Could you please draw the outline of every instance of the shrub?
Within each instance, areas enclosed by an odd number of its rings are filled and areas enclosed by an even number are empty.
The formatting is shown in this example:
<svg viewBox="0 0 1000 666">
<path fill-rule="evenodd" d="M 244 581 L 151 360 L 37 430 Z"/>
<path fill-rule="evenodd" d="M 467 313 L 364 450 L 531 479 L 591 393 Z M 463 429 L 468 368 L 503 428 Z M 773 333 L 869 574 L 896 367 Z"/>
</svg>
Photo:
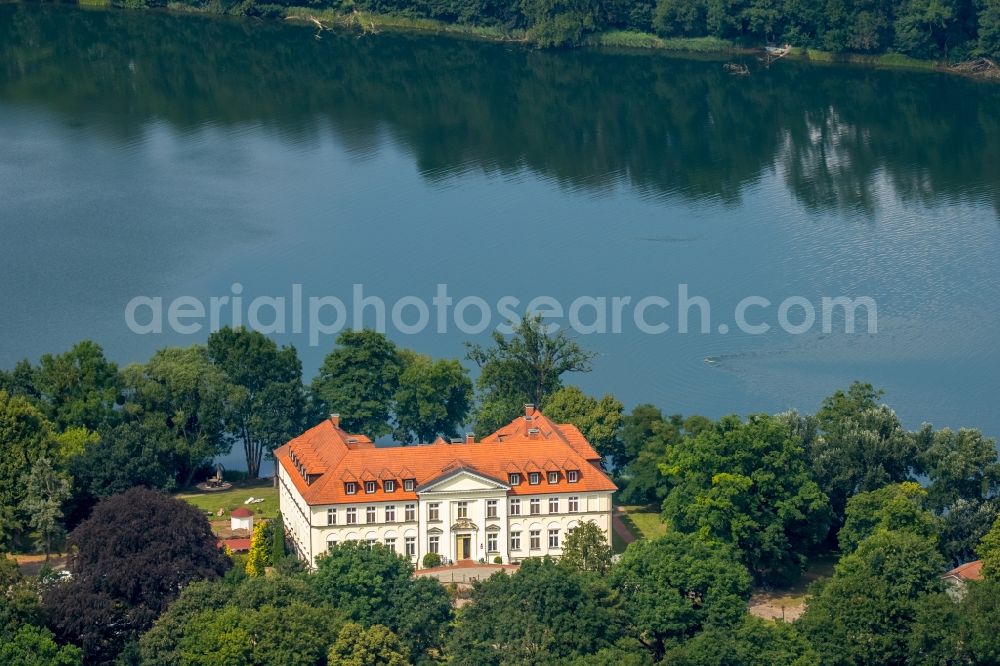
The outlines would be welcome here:
<svg viewBox="0 0 1000 666">
<path fill-rule="evenodd" d="M 429 552 L 424 555 L 422 560 L 422 564 L 423 568 L 433 568 L 441 565 L 442 561 L 441 556 L 437 553 Z"/>
<path fill-rule="evenodd" d="M 502 557 L 500 556 L 496 556 L 494 559 L 494 563 L 499 565 L 503 563 Z"/>
</svg>

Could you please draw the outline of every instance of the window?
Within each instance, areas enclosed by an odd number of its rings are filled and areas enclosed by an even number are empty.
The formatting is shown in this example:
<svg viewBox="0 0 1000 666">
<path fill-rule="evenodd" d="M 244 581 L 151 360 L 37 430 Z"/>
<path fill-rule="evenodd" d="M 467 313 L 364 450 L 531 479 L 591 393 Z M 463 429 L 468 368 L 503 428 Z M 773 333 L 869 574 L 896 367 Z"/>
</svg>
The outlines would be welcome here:
<svg viewBox="0 0 1000 666">
<path fill-rule="evenodd" d="M 576 470 L 569 470 L 567 473 L 567 481 L 570 483 L 576 483 L 579 479 L 579 472 Z"/>
<path fill-rule="evenodd" d="M 550 529 L 548 532 L 548 547 L 551 549 L 555 549 L 559 548 L 559 529 Z"/>
<path fill-rule="evenodd" d="M 404 542 L 405 556 L 413 558 L 416 554 L 416 537 L 405 537 Z"/>
<path fill-rule="evenodd" d="M 509 485 L 514 486 L 520 485 L 521 481 L 521 477 L 520 473 L 509 473 Z"/>
<path fill-rule="evenodd" d="M 440 553 L 440 536 L 433 535 L 429 536 L 428 543 L 428 548 L 429 552 L 434 553 Z"/>
<path fill-rule="evenodd" d="M 396 552 L 396 538 L 386 538 L 384 541 L 387 548 L 392 552 Z"/>
<path fill-rule="evenodd" d="M 347 524 L 357 524 L 357 510 L 355 507 L 351 507 L 346 510 L 346 520 Z"/>
<path fill-rule="evenodd" d="M 579 497 L 573 496 L 568 498 L 568 512 L 574 513 L 579 511 Z"/>
<path fill-rule="evenodd" d="M 514 532 L 511 532 L 510 541 L 510 547 L 512 551 L 519 551 L 521 548 L 521 534 L 518 530 Z"/>
<path fill-rule="evenodd" d="M 540 515 L 540 499 L 535 498 L 530 500 L 530 515 Z"/>
<path fill-rule="evenodd" d="M 356 483 L 352 482 L 346 482 L 345 485 L 345 493 L 348 495 L 354 495 L 357 491 L 357 487 Z"/>
<path fill-rule="evenodd" d="M 559 474 L 556 470 L 548 473 L 548 484 L 558 484 L 559 480 Z"/>
<path fill-rule="evenodd" d="M 337 542 L 335 538 L 331 538 L 327 540 L 328 547 L 328 551 L 333 549 L 337 546 Z"/>
<path fill-rule="evenodd" d="M 395 505 L 389 505 L 385 507 L 385 520 L 387 523 L 391 523 L 395 522 L 396 518 L 396 509 Z"/>
<path fill-rule="evenodd" d="M 375 493 L 377 485 L 375 481 L 365 481 L 365 493 L 370 494 Z"/>
<path fill-rule="evenodd" d="M 369 550 L 373 549 L 378 540 L 375 539 L 368 539 L 366 543 L 369 549 Z"/>
<path fill-rule="evenodd" d="M 327 525 L 337 525 L 337 512 L 336 508 L 329 508 L 327 511 Z"/>
<path fill-rule="evenodd" d="M 548 513 L 559 513 L 559 499 L 556 497 L 550 497 L 548 503 Z"/>
<path fill-rule="evenodd" d="M 440 521 L 439 512 L 439 503 L 432 503 L 428 505 L 428 521 Z"/>
<path fill-rule="evenodd" d="M 510 499 L 510 515 L 515 516 L 521 515 L 521 499 Z"/>
<path fill-rule="evenodd" d="M 531 530 L 529 533 L 529 548 L 532 550 L 536 550 L 540 549 L 540 530 Z"/>
<path fill-rule="evenodd" d="M 387 480 L 383 482 L 383 489 L 386 493 L 390 493 L 395 492 L 396 488 L 396 484 L 395 480 Z"/>
<path fill-rule="evenodd" d="M 538 472 L 530 472 L 529 475 L 529 485 L 539 485 L 541 478 L 541 474 Z"/>
<path fill-rule="evenodd" d="M 416 520 L 415 515 L 415 504 L 405 504 L 405 513 L 404 518 L 406 522 L 411 522 Z"/>
<path fill-rule="evenodd" d="M 486 512 L 487 518 L 497 518 L 497 500 L 487 500 L 486 505 Z"/>
<path fill-rule="evenodd" d="M 366 523 L 376 523 L 376 506 L 368 506 L 366 509 Z"/>
<path fill-rule="evenodd" d="M 468 502 L 464 501 L 459 501 L 461 502 L 457 502 L 456 508 L 457 514 L 457 518 L 461 519 L 468 518 Z"/>
<path fill-rule="evenodd" d="M 498 535 L 495 533 L 487 533 L 487 552 L 491 553 L 495 553 L 499 551 L 498 546 Z"/>
<path fill-rule="evenodd" d="M 404 479 L 404 491 L 411 492 L 415 489 L 415 479 Z"/>
</svg>

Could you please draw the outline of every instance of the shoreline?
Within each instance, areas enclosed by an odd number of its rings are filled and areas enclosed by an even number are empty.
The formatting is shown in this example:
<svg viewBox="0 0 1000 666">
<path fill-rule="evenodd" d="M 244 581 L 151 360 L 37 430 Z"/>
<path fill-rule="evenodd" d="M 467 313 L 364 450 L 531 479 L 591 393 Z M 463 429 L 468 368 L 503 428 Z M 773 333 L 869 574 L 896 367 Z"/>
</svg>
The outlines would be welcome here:
<svg viewBox="0 0 1000 666">
<path fill-rule="evenodd" d="M 278 15 L 257 17 L 219 12 L 178 2 L 168 2 L 164 7 L 150 8 L 142 7 L 142 11 L 159 11 L 167 13 L 265 20 L 290 23 L 323 31 L 340 30 L 357 32 L 363 35 L 373 35 L 383 31 L 401 33 L 419 33 L 490 42 L 518 44 L 534 48 L 524 31 L 509 32 L 500 28 L 443 22 L 435 19 L 410 17 L 393 14 L 379 14 L 356 11 L 347 15 L 330 9 L 315 10 L 304 6 L 288 6 Z M 587 35 L 580 46 L 574 48 L 612 52 L 650 53 L 667 54 L 678 57 L 703 57 L 722 60 L 726 55 L 743 58 L 760 56 L 763 49 L 744 46 L 732 41 L 715 37 L 661 37 L 652 33 L 624 30 L 612 30 Z M 854 53 L 839 53 L 794 46 L 784 58 L 800 62 L 825 65 L 850 65 L 881 69 L 939 72 L 985 82 L 1000 82 L 1000 70 L 976 71 L 962 66 L 968 63 L 950 63 L 946 61 L 919 59 L 897 53 L 866 54 Z M 112 6 L 111 0 L 77 0 L 76 6 L 82 9 L 131 11 L 126 8 Z M 4 3 L 16 4 L 22 0 L 0 0 Z"/>
</svg>

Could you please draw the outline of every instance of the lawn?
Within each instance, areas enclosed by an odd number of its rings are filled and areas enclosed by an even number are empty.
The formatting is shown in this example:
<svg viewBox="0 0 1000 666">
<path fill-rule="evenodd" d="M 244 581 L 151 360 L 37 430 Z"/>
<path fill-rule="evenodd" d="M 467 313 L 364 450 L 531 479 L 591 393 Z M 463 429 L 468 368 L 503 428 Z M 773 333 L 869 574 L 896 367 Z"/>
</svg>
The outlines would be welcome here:
<svg viewBox="0 0 1000 666">
<path fill-rule="evenodd" d="M 241 482 L 237 484 L 230 490 L 214 492 L 199 491 L 178 493 L 176 497 L 185 501 L 204 511 L 212 519 L 216 519 L 216 513 L 220 508 L 224 510 L 224 517 L 228 518 L 228 511 L 244 505 L 244 501 L 250 497 L 266 499 L 261 503 L 245 505 L 256 513 L 257 518 L 275 518 L 279 512 L 278 493 L 271 480 L 259 480 L 252 482 Z"/>
<path fill-rule="evenodd" d="M 666 526 L 661 520 L 659 510 L 654 506 L 647 506 L 628 505 L 619 507 L 621 520 L 637 539 L 653 539 L 666 533 Z"/>
</svg>

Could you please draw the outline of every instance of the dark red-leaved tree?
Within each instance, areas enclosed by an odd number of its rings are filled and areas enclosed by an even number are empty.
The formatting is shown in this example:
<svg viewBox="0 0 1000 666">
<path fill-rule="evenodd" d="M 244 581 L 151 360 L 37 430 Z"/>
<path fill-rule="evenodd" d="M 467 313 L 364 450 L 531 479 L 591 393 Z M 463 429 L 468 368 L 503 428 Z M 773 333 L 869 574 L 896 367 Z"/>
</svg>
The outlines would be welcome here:
<svg viewBox="0 0 1000 666">
<path fill-rule="evenodd" d="M 83 648 L 88 663 L 107 663 L 113 661 L 126 644 L 148 629 L 169 603 L 177 597 L 184 586 L 195 580 L 219 578 L 229 566 L 228 559 L 219 550 L 207 520 L 196 508 L 160 492 L 144 488 L 134 488 L 98 503 L 90 517 L 70 533 L 68 569 L 73 576 L 67 581 L 53 586 L 44 596 L 44 603 L 51 627 L 58 636 Z"/>
</svg>

